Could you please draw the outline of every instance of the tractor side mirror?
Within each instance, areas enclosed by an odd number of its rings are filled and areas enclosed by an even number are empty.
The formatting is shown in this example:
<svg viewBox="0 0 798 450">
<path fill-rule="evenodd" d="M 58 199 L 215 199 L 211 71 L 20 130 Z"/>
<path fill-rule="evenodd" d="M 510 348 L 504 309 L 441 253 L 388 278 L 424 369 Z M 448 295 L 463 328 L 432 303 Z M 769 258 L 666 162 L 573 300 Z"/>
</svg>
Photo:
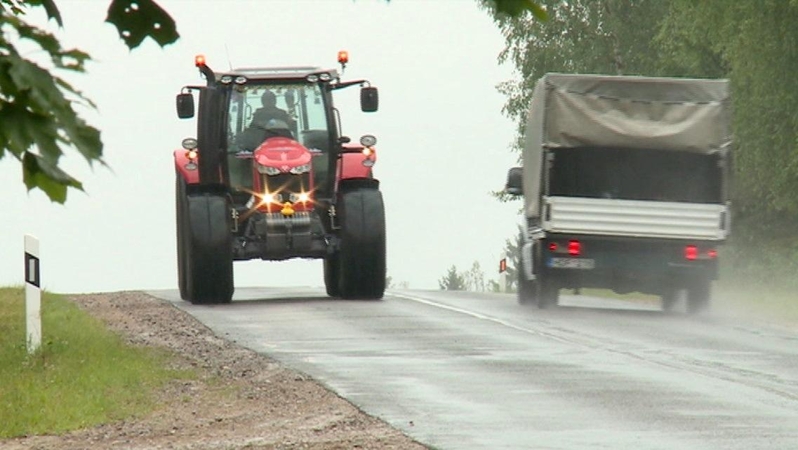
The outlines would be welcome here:
<svg viewBox="0 0 798 450">
<path fill-rule="evenodd" d="M 513 195 L 523 195 L 523 171 L 522 167 L 512 167 L 508 172 L 507 181 L 505 186 L 505 190 L 508 194 Z"/>
<path fill-rule="evenodd" d="M 378 110 L 379 103 L 378 88 L 369 86 L 371 87 L 362 87 L 360 92 L 360 96 L 361 110 L 364 112 L 374 112 Z"/>
<path fill-rule="evenodd" d="M 190 118 L 194 117 L 195 112 L 194 99 L 192 93 L 181 93 L 176 96 L 176 108 L 178 117 L 182 119 Z"/>
</svg>

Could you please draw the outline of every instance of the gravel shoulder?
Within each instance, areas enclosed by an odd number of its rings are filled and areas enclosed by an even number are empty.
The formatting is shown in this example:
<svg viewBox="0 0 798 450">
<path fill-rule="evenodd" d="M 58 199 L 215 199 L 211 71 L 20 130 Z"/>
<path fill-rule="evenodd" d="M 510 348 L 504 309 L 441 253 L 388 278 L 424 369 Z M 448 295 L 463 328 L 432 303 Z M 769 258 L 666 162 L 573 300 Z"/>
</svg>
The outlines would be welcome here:
<svg viewBox="0 0 798 450">
<path fill-rule="evenodd" d="M 159 407 L 146 417 L 107 424 L 56 436 L 34 436 L 0 441 L 0 447 L 7 449 L 74 449 L 97 448 L 153 449 L 420 449 L 426 448 L 379 419 L 369 416 L 306 375 L 290 369 L 271 359 L 218 337 L 191 316 L 168 303 L 138 291 L 68 296 L 71 300 L 134 345 L 166 348 L 175 354 L 174 363 L 177 369 L 194 369 L 199 375 L 195 380 L 177 380 L 168 384 L 159 395 Z"/>
</svg>

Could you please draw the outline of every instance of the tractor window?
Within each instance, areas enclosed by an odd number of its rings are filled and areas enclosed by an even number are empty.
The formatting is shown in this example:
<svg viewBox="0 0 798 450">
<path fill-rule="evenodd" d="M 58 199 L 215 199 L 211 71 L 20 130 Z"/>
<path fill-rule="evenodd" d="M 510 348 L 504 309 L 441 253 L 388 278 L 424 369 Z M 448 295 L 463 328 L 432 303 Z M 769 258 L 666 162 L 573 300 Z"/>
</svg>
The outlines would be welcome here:
<svg viewBox="0 0 798 450">
<path fill-rule="evenodd" d="M 294 137 L 308 148 L 316 148 L 322 151 L 326 150 L 327 145 L 318 143 L 319 135 L 328 135 L 326 111 L 321 90 L 317 84 L 284 84 L 254 84 L 234 88 L 230 96 L 229 111 L 229 136 L 232 142 L 248 128 L 260 120 L 277 119 L 287 121 Z M 305 142 L 306 137 L 311 141 Z"/>
</svg>

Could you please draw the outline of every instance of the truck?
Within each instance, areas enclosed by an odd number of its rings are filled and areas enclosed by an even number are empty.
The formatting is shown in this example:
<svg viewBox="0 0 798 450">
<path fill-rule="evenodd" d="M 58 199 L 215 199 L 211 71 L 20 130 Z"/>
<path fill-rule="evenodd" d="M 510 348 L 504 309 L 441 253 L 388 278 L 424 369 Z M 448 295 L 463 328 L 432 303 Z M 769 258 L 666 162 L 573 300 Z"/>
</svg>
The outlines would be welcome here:
<svg viewBox="0 0 798 450">
<path fill-rule="evenodd" d="M 347 299 L 382 299 L 385 288 L 386 262 L 384 201 L 373 171 L 377 157 L 375 136 L 365 133 L 356 144 L 342 133 L 340 111 L 333 103 L 333 93 L 352 86 L 360 86 L 360 105 L 362 112 L 377 112 L 379 103 L 378 89 L 365 79 L 343 81 L 337 69 L 324 69 L 318 66 L 247 68 L 213 71 L 200 54 L 194 62 L 206 84 L 184 86 L 176 97 L 177 116 L 182 119 L 194 118 L 196 109 L 196 136 L 187 137 L 173 154 L 176 177 L 176 240 L 178 283 L 181 298 L 195 304 L 218 304 L 231 302 L 234 290 L 233 262 L 254 259 L 277 261 L 295 258 L 322 259 L 326 294 Z M 344 50 L 337 56 L 343 73 L 349 58 Z M 195 93 L 199 101 L 195 109 Z"/>
<path fill-rule="evenodd" d="M 561 289 L 608 289 L 621 294 L 639 292 L 661 297 L 663 311 L 670 311 L 684 297 L 688 314 L 704 312 L 710 305 L 712 281 L 718 278 L 718 248 L 730 236 L 730 186 L 732 155 L 731 104 L 728 80 L 548 73 L 536 82 L 525 122 L 521 166 L 509 169 L 505 190 L 510 195 L 523 197 L 523 220 L 517 267 L 519 303 L 542 307 L 557 306 Z"/>
</svg>

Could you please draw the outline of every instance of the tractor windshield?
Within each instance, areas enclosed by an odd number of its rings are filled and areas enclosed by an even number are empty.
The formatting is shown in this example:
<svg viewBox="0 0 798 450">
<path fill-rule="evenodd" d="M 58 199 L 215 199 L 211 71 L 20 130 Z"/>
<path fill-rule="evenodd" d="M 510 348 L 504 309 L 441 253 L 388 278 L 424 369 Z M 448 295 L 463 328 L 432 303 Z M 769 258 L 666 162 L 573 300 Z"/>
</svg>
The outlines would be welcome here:
<svg viewBox="0 0 798 450">
<path fill-rule="evenodd" d="M 228 115 L 229 121 L 228 136 L 231 142 L 236 142 L 236 138 L 253 125 L 265 125 L 272 120 L 286 123 L 293 138 L 312 151 L 327 152 L 329 144 L 326 110 L 321 89 L 315 84 L 286 84 L 253 84 L 234 88 L 231 94 Z"/>
</svg>

